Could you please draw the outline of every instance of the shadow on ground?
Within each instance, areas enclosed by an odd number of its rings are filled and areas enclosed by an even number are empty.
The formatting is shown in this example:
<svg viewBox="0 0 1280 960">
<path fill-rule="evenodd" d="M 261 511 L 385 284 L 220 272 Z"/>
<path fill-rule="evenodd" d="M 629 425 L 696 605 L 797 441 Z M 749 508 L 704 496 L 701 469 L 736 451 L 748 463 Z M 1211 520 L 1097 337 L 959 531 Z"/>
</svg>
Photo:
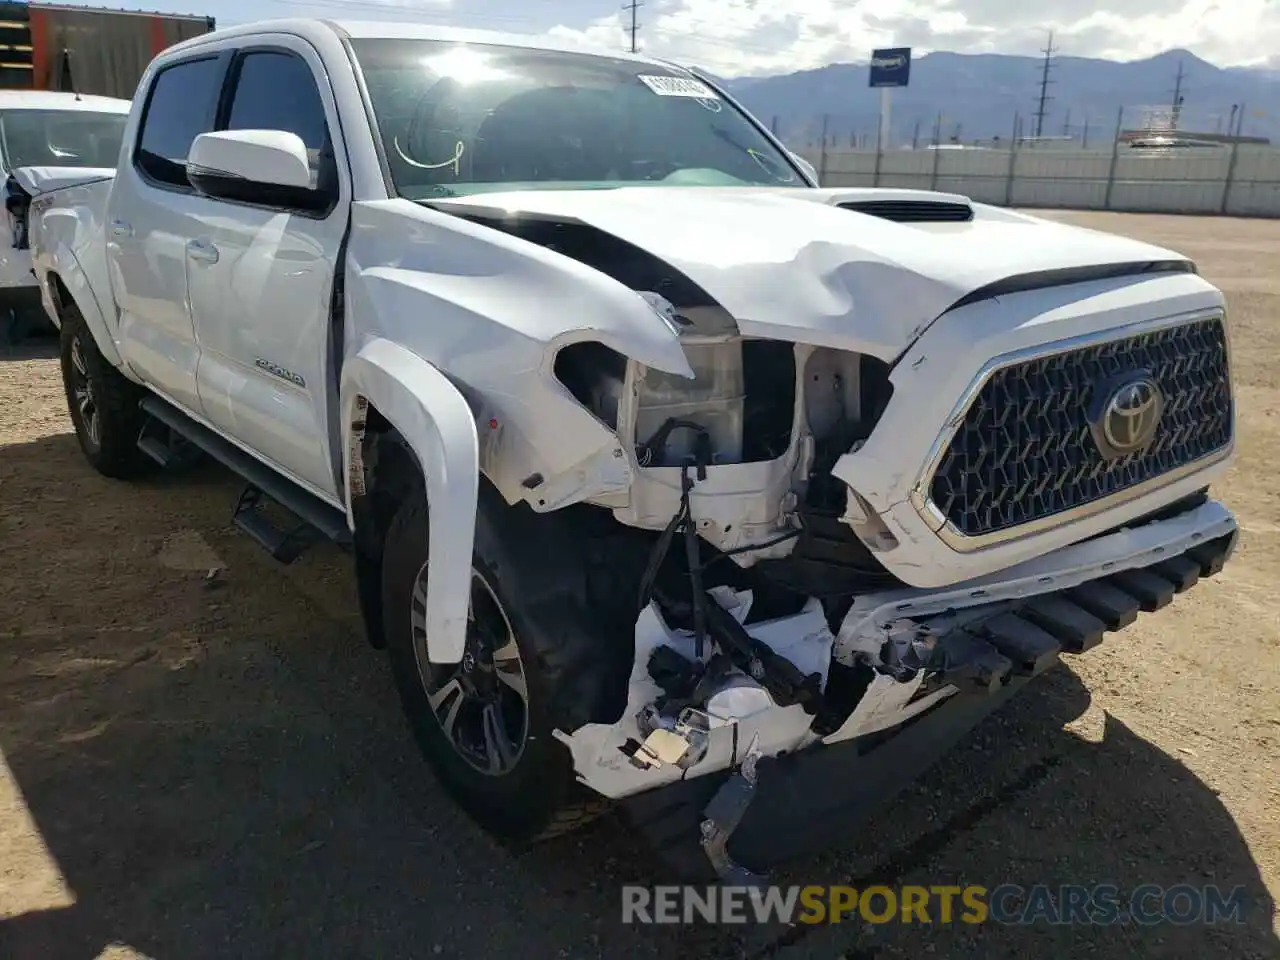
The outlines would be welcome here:
<svg viewBox="0 0 1280 960">
<path fill-rule="evenodd" d="M 57 334 L 51 331 L 21 336 L 15 339 L 0 330 L 0 362 L 15 360 L 51 359 L 58 356 L 59 343 Z"/>
<path fill-rule="evenodd" d="M 14 960 L 95 957 L 110 943 L 124 944 L 149 957 L 433 957 L 855 956 L 1142 957 L 1276 956 L 1272 906 L 1243 838 L 1216 796 L 1180 764 L 1112 721 L 1098 743 L 1062 729 L 1088 709 L 1089 694 L 1069 670 L 1060 668 L 1034 685 L 870 824 L 830 824 L 833 853 L 779 872 L 783 883 L 999 883 L 1244 884 L 1254 901 L 1245 923 L 1211 927 L 866 929 L 863 925 L 767 930 L 622 926 L 619 885 L 670 881 L 618 819 L 608 818 L 575 835 L 516 857 L 493 844 L 450 805 L 422 765 L 403 724 L 382 657 L 364 643 L 343 558 L 322 549 L 292 568 L 279 568 L 229 526 L 237 484 L 221 472 L 171 477 L 128 486 L 92 475 L 69 434 L 0 450 L 0 749 L 73 900 L 69 907 L 29 911 L 0 923 L 0 956 Z"/>
</svg>

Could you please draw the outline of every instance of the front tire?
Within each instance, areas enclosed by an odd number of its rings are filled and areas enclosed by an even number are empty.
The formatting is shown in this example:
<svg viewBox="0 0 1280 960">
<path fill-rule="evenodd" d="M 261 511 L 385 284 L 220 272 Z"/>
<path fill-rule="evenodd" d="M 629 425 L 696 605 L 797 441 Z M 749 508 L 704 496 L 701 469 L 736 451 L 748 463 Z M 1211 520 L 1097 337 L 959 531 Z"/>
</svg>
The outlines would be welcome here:
<svg viewBox="0 0 1280 960">
<path fill-rule="evenodd" d="M 144 391 L 114 368 L 101 353 L 77 308 L 69 304 L 64 310 L 60 333 L 60 362 L 69 413 L 82 451 L 89 462 L 99 473 L 112 478 L 127 479 L 142 475 L 155 465 L 138 447 L 137 442 L 145 417 L 139 406 Z"/>
<path fill-rule="evenodd" d="M 570 752 L 554 737 L 556 701 L 577 685 L 584 670 L 595 676 L 592 665 L 576 655 L 574 637 L 584 636 L 571 605 L 556 604 L 557 616 L 548 617 L 549 605 L 519 586 L 529 550 L 513 534 L 508 507 L 482 489 L 477 520 L 467 646 L 462 663 L 455 667 L 430 664 L 426 654 L 425 591 L 429 511 L 424 493 L 415 492 L 398 510 L 388 532 L 383 553 L 383 620 L 386 643 L 402 704 L 423 754 L 446 790 L 475 821 L 501 839 L 522 844 L 564 833 L 597 817 L 608 803 L 575 782 Z"/>
</svg>

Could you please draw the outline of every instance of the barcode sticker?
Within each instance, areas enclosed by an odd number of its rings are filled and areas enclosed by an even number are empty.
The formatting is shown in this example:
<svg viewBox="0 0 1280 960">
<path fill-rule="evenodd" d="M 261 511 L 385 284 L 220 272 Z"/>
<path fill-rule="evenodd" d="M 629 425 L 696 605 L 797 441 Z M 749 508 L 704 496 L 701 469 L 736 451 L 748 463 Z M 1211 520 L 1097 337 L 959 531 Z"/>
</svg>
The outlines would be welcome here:
<svg viewBox="0 0 1280 960">
<path fill-rule="evenodd" d="M 693 79 L 659 75 L 639 75 L 638 79 L 651 89 L 655 93 L 661 96 L 687 97 L 706 100 L 719 100 L 717 94 L 705 84 Z"/>
</svg>

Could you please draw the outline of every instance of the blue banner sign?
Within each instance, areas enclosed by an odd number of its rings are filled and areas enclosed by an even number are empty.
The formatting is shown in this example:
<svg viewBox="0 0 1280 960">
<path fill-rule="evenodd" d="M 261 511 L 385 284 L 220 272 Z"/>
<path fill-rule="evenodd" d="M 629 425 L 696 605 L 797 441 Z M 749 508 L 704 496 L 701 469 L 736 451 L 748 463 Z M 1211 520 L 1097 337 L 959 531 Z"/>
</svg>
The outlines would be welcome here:
<svg viewBox="0 0 1280 960">
<path fill-rule="evenodd" d="M 911 47 L 873 50 L 870 66 L 870 87 L 904 87 L 908 85 L 911 62 Z"/>
</svg>

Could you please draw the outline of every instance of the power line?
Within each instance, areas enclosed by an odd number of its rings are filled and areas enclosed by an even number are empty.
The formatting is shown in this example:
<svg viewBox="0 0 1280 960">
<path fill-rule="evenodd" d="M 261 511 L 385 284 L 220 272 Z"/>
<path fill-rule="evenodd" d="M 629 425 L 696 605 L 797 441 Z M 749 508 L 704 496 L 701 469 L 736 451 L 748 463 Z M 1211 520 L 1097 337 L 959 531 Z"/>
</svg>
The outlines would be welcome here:
<svg viewBox="0 0 1280 960">
<path fill-rule="evenodd" d="M 1041 138 L 1043 130 L 1043 124 L 1047 111 L 1047 103 L 1053 99 L 1047 92 L 1049 85 L 1053 82 L 1049 78 L 1050 71 L 1052 66 L 1053 44 L 1053 30 L 1049 34 L 1047 47 L 1043 49 L 1044 56 L 1037 109 L 1034 115 L 1036 119 L 1035 128 L 1035 138 Z"/>
<path fill-rule="evenodd" d="M 625 11 L 629 11 L 630 15 L 630 25 L 628 30 L 630 37 L 630 52 L 634 54 L 638 52 L 637 41 L 637 33 L 640 26 L 637 20 L 637 15 L 638 9 L 644 4 L 639 0 L 633 0 L 621 8 Z"/>
<path fill-rule="evenodd" d="M 1183 71 L 1183 62 L 1179 59 L 1173 94 L 1173 98 L 1171 114 L 1171 124 L 1172 130 L 1177 131 L 1178 127 L 1183 103 L 1185 98 L 1182 92 L 1184 72 Z"/>
<path fill-rule="evenodd" d="M 457 24 L 478 24 L 495 29 L 510 31 L 517 28 L 526 28 L 529 33 L 537 33 L 542 24 L 527 16 L 504 16 L 466 13 L 443 8 L 438 11 L 407 18 L 448 25 Z M 750 43 L 735 39 L 721 39 L 707 36 L 692 29 L 669 29 L 650 26 L 649 31 L 672 41 L 684 41 L 740 53 L 744 49 L 756 53 L 780 56 L 785 53 L 779 48 Z M 400 11 L 408 9 L 396 0 L 271 0 L 271 2 L 289 7 L 322 7 L 340 10 L 377 10 Z M 701 51 L 697 59 L 706 60 L 712 59 L 725 67 L 741 65 L 741 57 L 719 56 Z M 223 21 L 222 26 L 235 26 L 254 21 Z M 696 20 L 687 26 L 700 27 L 713 20 Z M 638 32 L 642 24 L 634 24 L 638 52 Z M 632 4 L 628 3 L 621 8 L 625 12 L 632 12 Z M 624 24 L 624 33 L 630 34 L 633 27 Z M 636 9 L 645 5 L 645 0 L 635 2 Z"/>
</svg>

